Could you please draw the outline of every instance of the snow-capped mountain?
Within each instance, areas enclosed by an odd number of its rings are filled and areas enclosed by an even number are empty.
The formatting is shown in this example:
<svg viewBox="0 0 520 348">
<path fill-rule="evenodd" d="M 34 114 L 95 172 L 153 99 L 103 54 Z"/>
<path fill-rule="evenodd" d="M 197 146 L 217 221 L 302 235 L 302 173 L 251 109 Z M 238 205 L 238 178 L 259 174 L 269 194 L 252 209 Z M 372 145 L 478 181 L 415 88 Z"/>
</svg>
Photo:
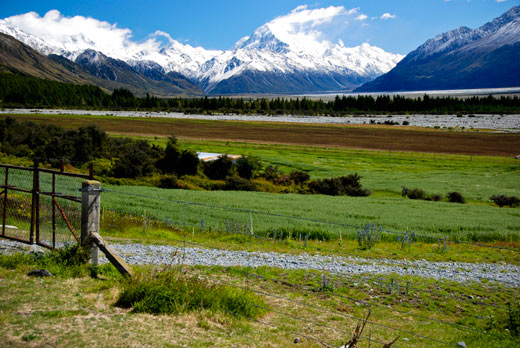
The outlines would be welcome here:
<svg viewBox="0 0 520 348">
<path fill-rule="evenodd" d="M 364 92 L 444 89 L 510 87 L 520 86 L 520 5 L 512 8 L 501 16 L 477 29 L 462 27 L 446 33 L 441 34 L 429 40 L 408 55 L 391 71 L 356 90 Z"/>
<path fill-rule="evenodd" d="M 147 41 L 139 43 L 131 40 L 131 32 L 127 29 L 120 29 L 109 23 L 79 16 L 72 18 L 63 17 L 57 10 L 49 11 L 43 18 L 33 12 L 0 20 L 0 31 L 12 36 L 45 55 L 54 54 L 63 56 L 75 62 L 86 57 L 91 60 L 101 57 L 92 52 L 99 52 L 105 56 L 128 64 L 138 72 L 156 81 L 164 81 L 167 74 L 180 74 L 201 86 L 206 93 L 222 94 L 231 93 L 295 93 L 349 90 L 390 70 L 402 59 L 402 55 L 392 54 L 366 43 L 356 47 L 345 47 L 341 41 L 334 43 L 321 38 L 314 32 L 287 30 L 291 17 L 309 9 L 301 7 L 260 27 L 249 36 L 238 41 L 232 50 L 225 51 L 211 50 L 180 43 L 163 32 L 156 32 Z M 108 78 L 117 73 L 104 66 L 102 73 L 98 70 L 98 77 Z"/>
<path fill-rule="evenodd" d="M 246 37 L 237 42 L 233 50 L 224 52 L 208 61 L 202 66 L 198 79 L 201 83 L 205 91 L 215 91 L 219 93 L 233 93 L 233 89 L 221 88 L 221 82 L 231 79 L 239 79 L 241 75 L 264 75 L 269 76 L 271 80 L 277 76 L 281 84 L 277 85 L 270 82 L 268 86 L 259 84 L 252 92 L 276 92 L 287 93 L 297 89 L 302 92 L 319 91 L 330 91 L 347 90 L 364 82 L 369 81 L 391 69 L 403 56 L 389 53 L 366 43 L 356 47 L 345 47 L 342 43 L 334 44 L 328 41 L 317 41 L 307 39 L 303 42 L 292 37 L 279 35 L 266 24 L 255 31 L 250 37 Z M 295 76 L 300 76 L 307 81 L 319 76 L 322 81 L 321 86 L 314 83 L 307 84 L 295 83 L 290 86 L 284 86 L 282 81 Z M 248 92 L 245 90 L 240 93 Z"/>
</svg>

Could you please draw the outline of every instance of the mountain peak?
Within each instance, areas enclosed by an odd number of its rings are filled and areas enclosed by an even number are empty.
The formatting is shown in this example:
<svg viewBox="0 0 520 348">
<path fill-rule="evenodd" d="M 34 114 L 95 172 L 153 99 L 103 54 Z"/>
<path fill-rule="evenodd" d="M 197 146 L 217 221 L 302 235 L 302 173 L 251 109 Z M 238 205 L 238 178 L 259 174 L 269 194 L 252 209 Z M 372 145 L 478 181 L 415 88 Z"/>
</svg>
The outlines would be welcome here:
<svg viewBox="0 0 520 348">
<path fill-rule="evenodd" d="M 255 50 L 266 50 L 279 53 L 286 53 L 290 50 L 288 44 L 283 42 L 276 37 L 270 29 L 268 25 L 265 24 L 254 31 L 252 35 L 244 38 L 238 41 L 235 45 L 234 49 L 236 50 L 240 49 Z"/>
</svg>

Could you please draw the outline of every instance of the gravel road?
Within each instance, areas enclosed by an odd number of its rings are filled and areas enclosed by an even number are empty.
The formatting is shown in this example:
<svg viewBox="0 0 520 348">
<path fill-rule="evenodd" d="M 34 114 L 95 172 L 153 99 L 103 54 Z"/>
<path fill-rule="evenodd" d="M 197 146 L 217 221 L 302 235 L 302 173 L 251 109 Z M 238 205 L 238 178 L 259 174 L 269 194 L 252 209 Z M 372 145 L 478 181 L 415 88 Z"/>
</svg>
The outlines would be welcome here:
<svg viewBox="0 0 520 348">
<path fill-rule="evenodd" d="M 255 267 L 268 266 L 286 269 L 300 269 L 321 270 L 344 275 L 385 275 L 390 274 L 411 275 L 440 280 L 449 280 L 463 282 L 489 280 L 516 287 L 520 285 L 520 266 L 501 263 L 494 264 L 482 263 L 442 262 L 432 262 L 424 260 L 413 260 L 366 259 L 355 257 L 347 257 L 303 254 L 295 255 L 271 252 L 257 252 L 237 251 L 191 247 L 180 247 L 161 245 L 127 244 L 111 244 L 112 248 L 130 264 L 139 265 L 170 265 L 181 264 L 194 265 L 245 266 Z M 0 253 L 24 250 L 29 251 L 38 251 L 39 247 L 26 245 L 6 240 L 0 240 Z M 102 256 L 100 262 L 107 262 Z"/>
</svg>

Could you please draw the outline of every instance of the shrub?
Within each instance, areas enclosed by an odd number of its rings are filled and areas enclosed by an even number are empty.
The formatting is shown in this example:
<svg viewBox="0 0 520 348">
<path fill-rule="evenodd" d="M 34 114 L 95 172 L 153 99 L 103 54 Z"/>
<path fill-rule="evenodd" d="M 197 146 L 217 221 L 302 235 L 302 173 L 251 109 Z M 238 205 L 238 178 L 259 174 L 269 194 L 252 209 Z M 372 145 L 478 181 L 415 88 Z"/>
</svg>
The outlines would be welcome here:
<svg viewBox="0 0 520 348">
<path fill-rule="evenodd" d="M 224 156 L 220 156 L 217 160 L 206 162 L 203 170 L 205 175 L 214 180 L 223 180 L 227 177 L 233 174 L 234 165 L 232 159 L 225 155 Z"/>
<path fill-rule="evenodd" d="M 513 337 L 520 337 L 520 301 L 516 300 L 511 303 L 508 303 L 508 310 L 507 315 L 502 315 L 493 317 L 490 321 L 486 323 L 486 330 L 503 332 L 507 332 Z"/>
<path fill-rule="evenodd" d="M 236 166 L 237 172 L 239 176 L 246 179 L 250 179 L 254 176 L 255 172 L 259 170 L 261 166 L 258 160 L 254 158 L 250 157 L 245 157 L 243 156 L 236 161 Z"/>
<path fill-rule="evenodd" d="M 270 165 L 264 169 L 264 173 L 261 175 L 267 180 L 273 182 L 277 179 L 283 175 L 283 173 L 279 170 L 278 166 L 274 166 Z"/>
<path fill-rule="evenodd" d="M 506 206 L 515 207 L 519 206 L 520 204 L 520 199 L 515 196 L 496 195 L 494 195 L 490 197 L 490 201 L 491 200 L 500 207 Z"/>
<path fill-rule="evenodd" d="M 170 189 L 174 189 L 178 188 L 177 177 L 174 175 L 168 175 L 160 178 L 158 187 L 159 186 L 161 188 Z"/>
<path fill-rule="evenodd" d="M 259 307 L 266 307 L 265 303 L 259 298 L 250 292 L 236 289 L 229 286 L 210 284 L 204 280 L 197 277 L 189 277 L 179 272 L 169 271 L 152 276 L 144 276 L 127 283 L 116 302 L 116 306 L 127 308 L 133 308 L 134 312 L 157 314 L 176 314 L 200 310 L 204 310 L 230 312 L 248 317 L 257 317 L 266 311 Z"/>
<path fill-rule="evenodd" d="M 180 176 L 187 175 L 193 175 L 197 174 L 200 161 L 199 160 L 197 153 L 189 149 L 184 149 L 181 154 L 178 161 L 178 167 L 175 172 Z"/>
<path fill-rule="evenodd" d="M 250 180 L 237 176 L 228 176 L 226 179 L 224 188 L 225 190 L 244 191 L 255 191 L 256 189 L 256 185 Z"/>
<path fill-rule="evenodd" d="M 179 160 L 181 155 L 181 151 L 178 145 L 177 139 L 173 135 L 169 137 L 163 157 L 158 160 L 155 165 L 160 170 L 165 173 L 172 173 L 176 172 L 176 171 L 179 166 Z"/>
<path fill-rule="evenodd" d="M 315 193 L 335 196 L 337 195 L 360 196 L 368 196 L 372 193 L 369 190 L 365 189 L 361 186 L 360 181 L 361 177 L 356 173 L 349 175 L 336 178 L 324 179 L 318 180 L 314 180 L 309 183 L 309 188 L 310 192 Z"/>
<path fill-rule="evenodd" d="M 442 201 L 443 197 L 441 194 L 433 194 L 429 196 L 428 195 L 427 200 L 438 202 L 436 201 Z"/>
<path fill-rule="evenodd" d="M 289 176 L 290 180 L 294 182 L 297 185 L 302 185 L 310 179 L 310 175 L 307 172 L 295 170 L 291 172 Z"/>
<path fill-rule="evenodd" d="M 426 196 L 426 192 L 421 189 L 416 188 L 412 189 L 411 189 L 404 187 L 402 189 L 402 195 L 403 197 L 407 197 L 410 199 L 415 199 L 424 200 Z"/>
<path fill-rule="evenodd" d="M 140 176 L 145 176 L 153 171 L 154 168 L 152 158 L 149 153 L 151 147 L 144 141 L 142 142 L 134 142 L 129 145 L 119 154 L 119 158 L 116 159 L 112 168 L 112 174 L 117 178 L 136 178 Z"/>
<path fill-rule="evenodd" d="M 457 203 L 464 204 L 465 202 L 465 200 L 461 193 L 457 192 L 449 192 L 447 195 L 448 201 L 453 203 Z"/>
</svg>

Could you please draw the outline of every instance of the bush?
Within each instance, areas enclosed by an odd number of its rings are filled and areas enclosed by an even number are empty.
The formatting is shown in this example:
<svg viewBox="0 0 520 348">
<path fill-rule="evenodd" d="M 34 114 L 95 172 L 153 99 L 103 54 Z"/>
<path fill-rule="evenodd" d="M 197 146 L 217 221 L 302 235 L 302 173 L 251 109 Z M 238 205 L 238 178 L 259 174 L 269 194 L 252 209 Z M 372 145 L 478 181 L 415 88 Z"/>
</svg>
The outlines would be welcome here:
<svg viewBox="0 0 520 348">
<path fill-rule="evenodd" d="M 508 310 L 507 315 L 502 315 L 493 317 L 490 321 L 486 323 L 486 330 L 493 331 L 497 331 L 501 333 L 506 331 L 512 337 L 518 338 L 520 335 L 520 301 L 516 300 L 511 303 L 508 303 Z"/>
<path fill-rule="evenodd" d="M 457 203 L 464 204 L 465 202 L 465 200 L 461 193 L 457 192 L 449 192 L 447 195 L 448 201 L 453 203 Z"/>
<path fill-rule="evenodd" d="M 490 201 L 491 200 L 500 207 L 508 206 L 511 207 L 516 207 L 520 205 L 520 199 L 515 196 L 496 195 L 494 195 L 490 197 Z"/>
<path fill-rule="evenodd" d="M 250 179 L 254 176 L 255 172 L 259 170 L 261 167 L 259 161 L 251 157 L 245 157 L 243 156 L 236 161 L 236 166 L 237 172 L 239 176 L 245 179 Z"/>
<path fill-rule="evenodd" d="M 251 181 L 247 179 L 237 176 L 228 176 L 226 179 L 224 188 L 225 190 L 240 191 L 256 191 L 256 185 Z"/>
<path fill-rule="evenodd" d="M 339 195 L 358 196 L 368 196 L 372 193 L 369 190 L 365 189 L 361 186 L 360 181 L 361 177 L 356 173 L 349 175 L 336 178 L 324 179 L 318 180 L 314 180 L 309 183 L 309 188 L 310 192 L 320 194 L 335 196 Z"/>
<path fill-rule="evenodd" d="M 204 163 L 204 168 L 203 170 L 205 175 L 214 180 L 223 180 L 227 177 L 233 175 L 234 165 L 232 159 L 225 155 L 220 157 L 216 160 Z"/>
<path fill-rule="evenodd" d="M 115 305 L 124 308 L 133 308 L 134 312 L 157 314 L 176 314 L 202 310 L 229 312 L 248 317 L 257 317 L 266 311 L 259 307 L 266 307 L 265 303 L 258 297 L 247 291 L 238 290 L 229 286 L 210 284 L 204 280 L 197 277 L 190 277 L 174 271 L 167 271 L 154 276 L 143 276 L 139 279 L 127 283 Z"/>
<path fill-rule="evenodd" d="M 427 200 L 432 201 L 439 202 L 437 201 L 442 201 L 443 197 L 441 194 L 433 194 L 428 197 L 427 196 Z"/>
<path fill-rule="evenodd" d="M 182 152 L 178 160 L 178 167 L 175 172 L 180 176 L 187 175 L 193 175 L 197 174 L 200 161 L 198 157 L 197 153 L 190 149 L 186 149 L 182 151 Z"/>
<path fill-rule="evenodd" d="M 264 169 L 264 173 L 261 175 L 267 180 L 273 182 L 277 179 L 283 175 L 283 173 L 279 170 L 278 166 L 274 166 L 270 165 Z"/>
<path fill-rule="evenodd" d="M 178 188 L 177 177 L 174 175 L 168 175 L 160 178 L 158 187 L 168 189 L 174 189 Z"/>
<path fill-rule="evenodd" d="M 289 176 L 290 180 L 294 182 L 296 185 L 300 185 L 301 186 L 310 179 L 310 175 L 307 173 L 303 171 L 294 170 L 296 171 L 292 171 Z"/>
<path fill-rule="evenodd" d="M 414 200 L 418 199 L 419 200 L 423 200 L 426 198 L 426 194 L 424 190 L 416 188 L 412 189 L 411 189 L 404 187 L 402 189 L 402 195 L 403 197 L 407 197 L 410 199 L 414 199 Z"/>
</svg>

